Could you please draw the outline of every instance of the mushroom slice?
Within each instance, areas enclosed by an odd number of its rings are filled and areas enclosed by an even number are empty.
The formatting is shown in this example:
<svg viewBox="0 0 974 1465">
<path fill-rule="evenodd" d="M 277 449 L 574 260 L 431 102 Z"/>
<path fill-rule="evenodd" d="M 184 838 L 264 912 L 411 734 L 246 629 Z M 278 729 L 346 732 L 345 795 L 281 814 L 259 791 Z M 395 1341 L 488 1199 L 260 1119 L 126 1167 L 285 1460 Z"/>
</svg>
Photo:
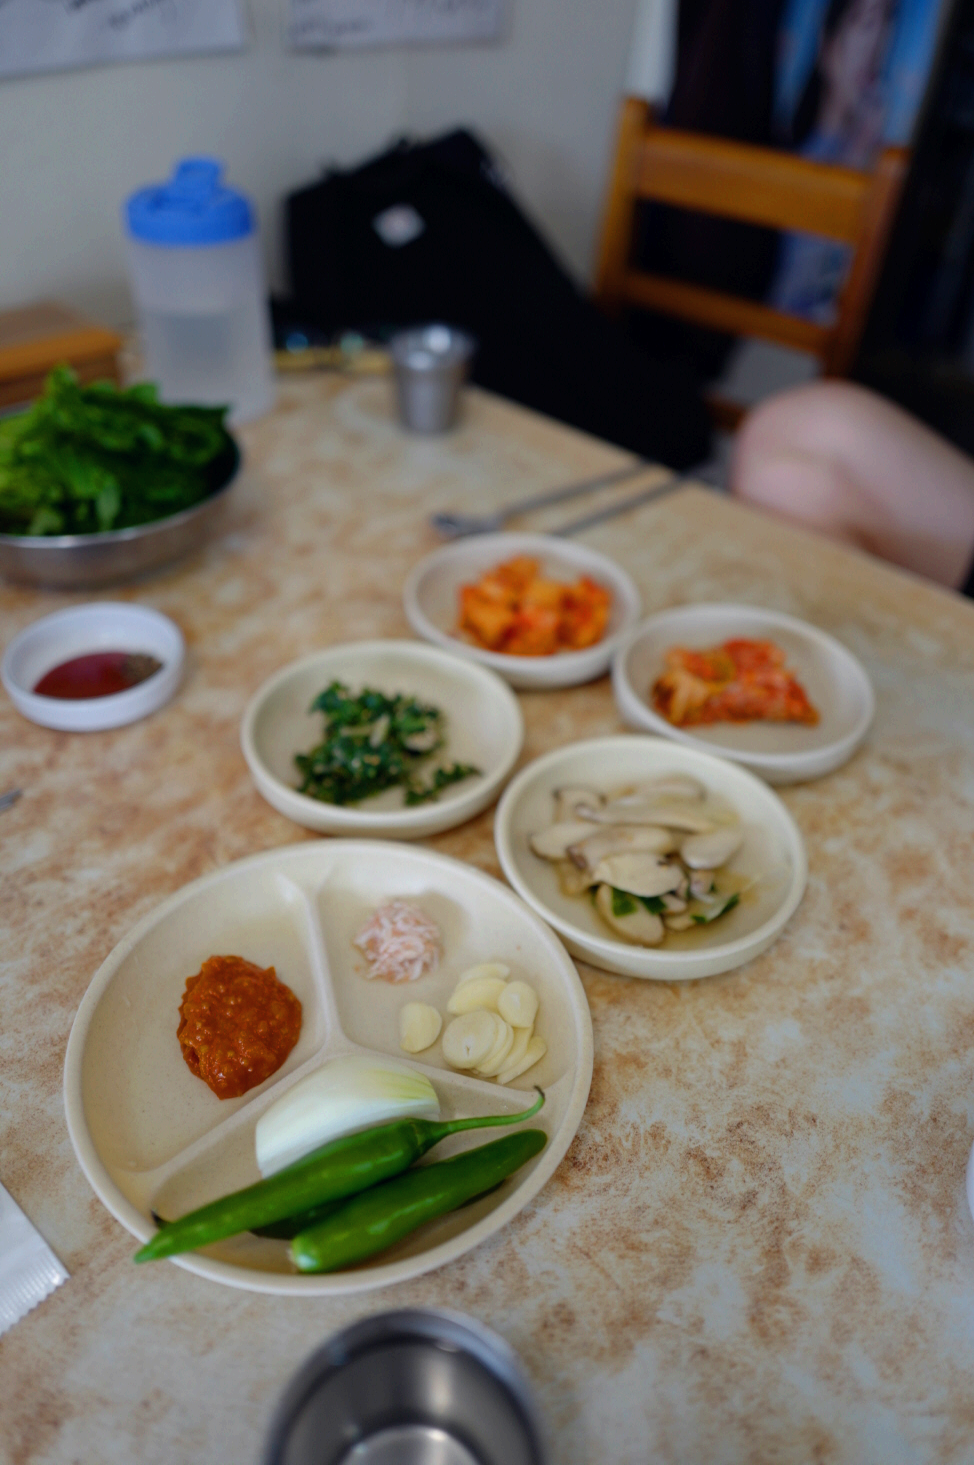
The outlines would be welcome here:
<svg viewBox="0 0 974 1465">
<path fill-rule="evenodd" d="M 633 794 L 611 801 L 599 809 L 585 810 L 585 817 L 599 824 L 651 825 L 695 833 L 709 832 L 716 827 L 714 820 L 697 807 L 674 800 L 668 801 Z"/>
<path fill-rule="evenodd" d="M 693 834 L 680 844 L 680 858 L 690 870 L 713 870 L 721 867 L 736 853 L 743 843 L 744 833 L 738 828 L 720 828 L 707 833 Z"/>
<path fill-rule="evenodd" d="M 663 918 L 664 925 L 668 930 L 676 932 L 691 929 L 695 923 L 690 915 L 686 913 L 666 914 Z"/>
<path fill-rule="evenodd" d="M 661 855 L 673 851 L 677 846 L 677 841 L 669 831 L 657 826 L 636 826 L 614 825 L 600 830 L 569 846 L 567 853 L 572 862 L 580 868 L 591 870 L 603 859 L 618 853 L 640 851 Z"/>
<path fill-rule="evenodd" d="M 666 913 L 671 915 L 680 914 L 686 911 L 688 902 L 679 895 L 675 893 L 667 893 L 661 898 Z"/>
<path fill-rule="evenodd" d="M 706 901 L 714 898 L 714 870 L 699 870 L 693 872 L 690 878 L 688 892 L 691 899 Z"/>
<path fill-rule="evenodd" d="M 740 901 L 740 892 L 734 892 L 726 896 L 717 896 L 704 905 L 702 910 L 690 912 L 694 925 L 709 924 L 737 906 Z"/>
<path fill-rule="evenodd" d="M 599 862 L 593 873 L 596 881 L 635 896 L 648 897 L 658 897 L 675 890 L 683 877 L 683 871 L 677 866 L 669 863 L 652 854 L 639 852 L 612 855 Z"/>
<path fill-rule="evenodd" d="M 652 913 L 637 899 L 614 890 L 609 884 L 602 884 L 596 894 L 596 909 L 614 933 L 631 944 L 650 946 L 658 945 L 663 940 L 665 932 L 663 923 L 659 916 Z"/>
<path fill-rule="evenodd" d="M 566 859 L 556 863 L 559 885 L 562 893 L 567 896 L 577 896 L 585 893 L 595 882 L 592 872 L 586 869 L 581 869 L 570 860 Z"/>
<path fill-rule="evenodd" d="M 592 833 L 593 827 L 591 823 L 577 820 L 557 823 L 540 832 L 531 835 L 529 841 L 532 851 L 541 858 L 552 860 L 559 860 L 565 858 L 569 846 L 582 840 Z"/>
<path fill-rule="evenodd" d="M 581 805 L 598 809 L 604 802 L 604 796 L 594 789 L 581 786 L 568 786 L 554 791 L 556 823 L 574 821 L 582 817 L 579 812 Z"/>
<path fill-rule="evenodd" d="M 697 801 L 704 799 L 706 795 L 706 789 L 700 782 L 689 775 L 673 772 L 640 784 L 633 790 L 633 794 L 638 797 L 658 799 L 674 798 L 678 800 Z"/>
</svg>

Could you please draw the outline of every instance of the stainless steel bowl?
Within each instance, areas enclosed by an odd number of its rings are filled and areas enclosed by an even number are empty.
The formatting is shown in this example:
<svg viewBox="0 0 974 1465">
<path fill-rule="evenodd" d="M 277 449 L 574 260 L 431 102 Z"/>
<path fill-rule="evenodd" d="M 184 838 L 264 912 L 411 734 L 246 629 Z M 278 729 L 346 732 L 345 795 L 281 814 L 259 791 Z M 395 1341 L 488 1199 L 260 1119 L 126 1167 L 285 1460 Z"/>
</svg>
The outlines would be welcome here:
<svg viewBox="0 0 974 1465">
<path fill-rule="evenodd" d="M 0 575 L 12 581 L 60 589 L 83 589 L 131 577 L 168 563 L 196 547 L 212 533 L 224 511 L 226 500 L 240 466 L 241 456 L 238 445 L 231 439 L 227 450 L 212 464 L 212 488 L 208 496 L 188 509 L 144 525 L 115 531 L 78 535 L 42 536 L 0 535 Z"/>
<path fill-rule="evenodd" d="M 546 1465 L 541 1426 L 516 1355 L 501 1338 L 473 1320 L 434 1310 L 404 1310 L 377 1315 L 341 1331 L 308 1360 L 288 1388 L 273 1419 L 263 1465 Z"/>
</svg>

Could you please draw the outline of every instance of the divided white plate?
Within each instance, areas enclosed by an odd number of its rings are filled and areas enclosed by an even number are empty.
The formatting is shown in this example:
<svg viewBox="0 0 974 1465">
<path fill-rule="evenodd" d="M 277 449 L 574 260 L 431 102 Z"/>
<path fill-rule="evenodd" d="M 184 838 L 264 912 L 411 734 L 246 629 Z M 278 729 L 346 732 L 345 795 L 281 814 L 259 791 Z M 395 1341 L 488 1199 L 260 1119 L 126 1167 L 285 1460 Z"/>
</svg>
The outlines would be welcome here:
<svg viewBox="0 0 974 1465">
<path fill-rule="evenodd" d="M 663 612 L 642 622 L 619 649 L 613 662 L 613 686 L 618 710 L 626 724 L 741 763 L 773 785 L 813 779 L 833 771 L 849 759 L 866 736 L 874 714 L 874 695 L 868 676 L 858 660 L 832 636 L 796 618 L 747 604 L 692 604 Z M 797 676 L 821 718 L 816 726 L 770 722 L 724 723 L 689 728 L 675 727 L 648 705 L 651 686 L 664 670 L 666 652 L 676 645 L 705 649 L 736 637 L 773 641 L 786 653 L 787 665 Z"/>
<path fill-rule="evenodd" d="M 79 1008 L 68 1043 L 64 1082 L 68 1130 L 80 1163 L 97 1196 L 141 1244 L 154 1233 L 150 1210 L 174 1217 L 259 1178 L 254 1153 L 255 1122 L 284 1089 L 334 1055 L 366 1051 L 396 1058 L 429 1075 L 440 1098 L 443 1116 L 519 1112 L 531 1103 L 535 1083 L 543 1087 L 547 1102 L 532 1124 L 548 1133 L 547 1149 L 492 1194 L 426 1227 L 365 1266 L 331 1275 L 298 1275 L 290 1264 L 286 1244 L 246 1234 L 175 1259 L 177 1265 L 212 1280 L 260 1292 L 336 1296 L 405 1280 L 449 1262 L 501 1228 L 542 1188 L 561 1160 L 579 1124 L 588 1094 L 593 1060 L 591 1019 L 578 974 L 558 938 L 505 886 L 468 865 L 420 848 L 369 841 L 308 842 L 246 858 L 188 885 L 137 925 L 99 968 Z M 220 1100 L 185 1065 L 175 1033 L 185 981 L 212 954 L 237 954 L 275 970 L 303 1003 L 303 1026 L 297 1045 L 279 1072 L 240 1099 Z M 507 1088 L 446 1067 L 440 1043 L 411 1059 L 399 1049 L 398 1013 L 406 1000 L 428 1001 L 442 1012 L 462 970 L 489 958 L 502 960 L 539 990 L 541 1001 L 536 1030 L 549 1046 L 542 1061 Z M 443 957 L 437 970 L 418 981 L 394 986 L 364 977 L 365 963 L 351 941 L 377 904 L 403 896 L 431 915 L 442 932 Z M 432 1160 L 485 1141 L 476 1131 L 452 1137 L 430 1152 Z"/>
<path fill-rule="evenodd" d="M 595 679 L 608 671 L 613 653 L 638 620 L 641 608 L 640 594 L 630 576 L 608 556 L 557 536 L 503 532 L 472 536 L 441 546 L 423 559 L 409 575 L 404 590 L 404 608 L 412 629 L 421 637 L 492 670 L 518 689 L 549 689 L 576 685 Z M 536 657 L 513 656 L 485 650 L 463 639 L 457 632 L 460 587 L 478 579 L 487 571 L 516 556 L 532 556 L 540 561 L 543 575 L 569 583 L 586 574 L 611 592 L 613 600 L 606 636 L 591 648 Z"/>
<path fill-rule="evenodd" d="M 409 839 L 429 836 L 460 824 L 485 809 L 498 794 L 519 756 L 525 730 L 519 704 L 507 685 L 493 673 L 420 643 L 403 640 L 345 643 L 314 654 L 283 669 L 262 686 L 249 703 L 241 727 L 241 747 L 259 792 L 281 813 L 307 828 L 324 833 Z M 321 713 L 308 711 L 313 699 L 334 680 L 345 682 L 356 694 L 367 686 L 391 695 L 407 693 L 438 707 L 446 718 L 446 745 L 442 759 L 475 765 L 481 772 L 444 789 L 434 802 L 406 807 L 402 788 L 393 788 L 354 805 L 332 805 L 298 792 L 294 754 L 311 750 L 321 740 L 324 723 Z"/>
<path fill-rule="evenodd" d="M 528 765 L 512 781 L 501 800 L 495 818 L 495 844 L 504 873 L 516 892 L 559 932 L 570 952 L 595 966 L 619 975 L 674 981 L 709 976 L 731 970 L 761 953 L 775 940 L 799 904 L 807 880 L 807 862 L 801 834 L 779 798 L 762 781 L 728 761 L 657 738 L 623 735 L 581 742 L 558 749 Z M 662 947 L 635 946 L 613 936 L 586 896 L 566 896 L 561 891 L 554 865 L 531 852 L 529 836 L 553 824 L 554 792 L 561 787 L 580 785 L 611 793 L 674 771 L 692 775 L 713 795 L 733 806 L 745 832 L 745 842 L 726 868 L 754 882 L 736 908 L 709 927 L 668 935 Z"/>
</svg>

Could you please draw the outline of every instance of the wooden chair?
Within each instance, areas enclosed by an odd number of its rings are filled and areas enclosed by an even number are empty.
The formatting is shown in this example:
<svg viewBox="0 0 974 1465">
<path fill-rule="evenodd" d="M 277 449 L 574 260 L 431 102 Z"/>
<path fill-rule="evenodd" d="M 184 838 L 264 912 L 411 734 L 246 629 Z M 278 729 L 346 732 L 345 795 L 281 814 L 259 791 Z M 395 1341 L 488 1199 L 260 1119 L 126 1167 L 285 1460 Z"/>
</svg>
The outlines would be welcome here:
<svg viewBox="0 0 974 1465">
<path fill-rule="evenodd" d="M 663 127 L 655 122 L 650 104 L 629 96 L 622 103 L 617 145 L 603 222 L 595 291 L 596 302 L 612 315 L 631 305 L 667 314 L 690 323 L 737 336 L 761 338 L 814 354 L 826 375 L 842 376 L 851 365 L 876 285 L 889 229 L 897 206 L 909 156 L 905 148 L 886 148 L 873 173 L 810 161 L 791 153 Z M 630 257 L 636 204 L 644 199 L 765 226 L 814 233 L 852 246 L 853 259 L 833 324 L 823 325 L 741 297 L 636 269 Z M 719 427 L 734 428 L 746 410 L 738 404 L 712 397 L 711 412 Z"/>
</svg>

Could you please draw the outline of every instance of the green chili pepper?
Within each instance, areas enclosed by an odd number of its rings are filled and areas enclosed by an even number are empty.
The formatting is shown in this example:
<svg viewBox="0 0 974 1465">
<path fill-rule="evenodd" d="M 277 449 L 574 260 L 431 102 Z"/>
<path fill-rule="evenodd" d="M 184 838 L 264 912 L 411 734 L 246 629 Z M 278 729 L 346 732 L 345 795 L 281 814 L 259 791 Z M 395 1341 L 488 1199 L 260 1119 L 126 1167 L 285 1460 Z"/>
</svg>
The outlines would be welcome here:
<svg viewBox="0 0 974 1465">
<path fill-rule="evenodd" d="M 346 1203 L 346 1198 L 327 1202 L 265 1226 L 257 1225 L 251 1228 L 255 1235 L 265 1238 L 290 1240 L 302 1231 L 314 1226 L 336 1211 Z"/>
<path fill-rule="evenodd" d="M 301 1272 L 328 1272 L 354 1265 L 383 1250 L 424 1224 L 490 1191 L 542 1150 L 548 1138 L 542 1130 L 529 1128 L 442 1161 L 417 1168 L 353 1197 L 331 1216 L 293 1239 L 291 1246 L 292 1259 Z"/>
<path fill-rule="evenodd" d="M 202 1207 L 173 1222 L 164 1223 L 158 1233 L 135 1254 L 135 1262 L 155 1260 L 198 1248 L 246 1230 L 268 1227 L 316 1207 L 346 1197 L 400 1174 L 443 1138 L 465 1130 L 516 1123 L 534 1116 L 545 1101 L 539 1088 L 537 1101 L 528 1109 L 515 1115 L 486 1116 L 438 1122 L 419 1119 L 401 1120 L 337 1139 L 271 1176 Z"/>
</svg>

